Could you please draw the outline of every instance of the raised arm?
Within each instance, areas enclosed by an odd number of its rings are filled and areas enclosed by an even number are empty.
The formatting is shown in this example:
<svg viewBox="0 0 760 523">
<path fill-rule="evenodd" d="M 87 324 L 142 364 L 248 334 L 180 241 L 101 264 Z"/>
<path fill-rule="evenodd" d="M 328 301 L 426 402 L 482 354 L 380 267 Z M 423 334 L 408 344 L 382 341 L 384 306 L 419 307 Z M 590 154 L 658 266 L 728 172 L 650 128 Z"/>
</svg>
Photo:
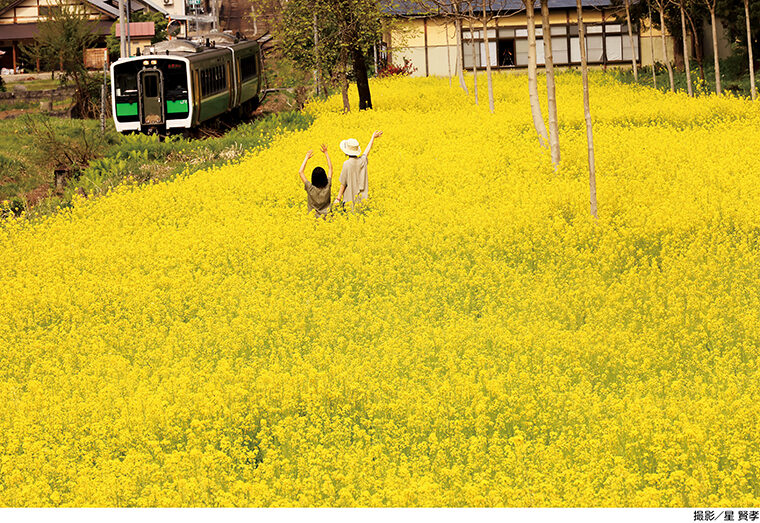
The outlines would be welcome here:
<svg viewBox="0 0 760 523">
<path fill-rule="evenodd" d="M 306 153 L 306 155 L 299 170 L 299 175 L 303 183 L 307 183 L 307 179 L 305 175 L 305 171 L 308 160 L 312 158 L 313 156 L 313 152 L 314 151 L 310 150 Z"/>
<path fill-rule="evenodd" d="M 331 179 L 333 175 L 333 166 L 328 152 L 327 145 L 322 143 L 321 150 L 324 154 L 325 155 L 328 167 L 328 171 L 327 173 L 328 179 Z"/>
<path fill-rule="evenodd" d="M 372 148 L 375 139 L 381 137 L 383 134 L 383 132 L 378 130 L 374 132 L 364 152 L 364 156 L 368 156 Z"/>
</svg>

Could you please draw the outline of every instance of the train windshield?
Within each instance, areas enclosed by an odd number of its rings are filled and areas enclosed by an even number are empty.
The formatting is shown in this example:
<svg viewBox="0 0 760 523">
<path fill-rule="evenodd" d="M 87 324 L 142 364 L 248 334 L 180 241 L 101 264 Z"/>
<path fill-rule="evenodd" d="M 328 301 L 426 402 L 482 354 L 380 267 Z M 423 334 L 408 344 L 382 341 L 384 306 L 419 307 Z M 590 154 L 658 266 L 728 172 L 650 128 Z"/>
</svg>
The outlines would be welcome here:
<svg viewBox="0 0 760 523">
<path fill-rule="evenodd" d="M 139 121 L 139 106 L 138 73 L 144 69 L 161 70 L 162 85 L 148 85 L 152 89 L 157 90 L 159 97 L 163 98 L 164 110 L 167 120 L 186 118 L 189 114 L 189 106 L 187 68 L 184 62 L 176 60 L 154 58 L 147 55 L 144 60 L 137 60 L 115 65 L 114 70 L 114 88 L 116 112 L 115 116 L 118 121 L 123 122 Z"/>
</svg>

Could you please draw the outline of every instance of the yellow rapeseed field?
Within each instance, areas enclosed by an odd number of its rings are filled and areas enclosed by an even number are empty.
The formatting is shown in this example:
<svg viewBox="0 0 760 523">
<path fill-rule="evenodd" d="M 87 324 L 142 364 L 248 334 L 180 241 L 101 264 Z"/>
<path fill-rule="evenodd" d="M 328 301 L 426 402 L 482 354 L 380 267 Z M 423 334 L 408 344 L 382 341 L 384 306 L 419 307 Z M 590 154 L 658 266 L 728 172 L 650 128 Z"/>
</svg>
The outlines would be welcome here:
<svg viewBox="0 0 760 523">
<path fill-rule="evenodd" d="M 760 105 L 736 98 L 688 97 L 619 84 L 600 73 L 592 76 L 591 99 L 596 138 L 599 222 L 590 219 L 580 76 L 564 73 L 558 81 L 563 162 L 557 174 L 532 132 L 525 76 L 500 76 L 496 78 L 497 111 L 493 116 L 443 79 L 389 79 L 372 83 L 375 111 L 341 115 L 339 97 L 307 107 L 318 118 L 308 131 L 283 134 L 239 164 L 145 187 L 126 187 L 38 222 L 8 221 L 0 227 L 0 489 L 1 505 L 215 505 L 750 506 L 760 505 L 760 372 Z M 339 140 L 356 136 L 364 147 L 374 129 L 384 130 L 369 159 L 370 200 L 361 214 L 339 214 L 325 222 L 306 215 L 306 195 L 296 173 L 305 152 L 327 142 L 340 172 Z M 318 152 L 310 167 L 323 163 Z"/>
</svg>

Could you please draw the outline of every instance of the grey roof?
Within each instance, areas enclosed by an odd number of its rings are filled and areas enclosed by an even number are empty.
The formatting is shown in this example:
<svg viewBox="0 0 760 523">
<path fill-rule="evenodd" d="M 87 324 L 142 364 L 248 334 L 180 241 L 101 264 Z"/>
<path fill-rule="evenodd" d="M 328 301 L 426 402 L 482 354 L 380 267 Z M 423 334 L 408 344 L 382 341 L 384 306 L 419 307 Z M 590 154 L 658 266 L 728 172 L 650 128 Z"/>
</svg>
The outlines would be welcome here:
<svg viewBox="0 0 760 523">
<path fill-rule="evenodd" d="M 142 4 L 149 7 L 154 10 L 164 15 L 168 15 L 169 14 L 167 10 L 165 8 L 150 0 L 135 0 Z"/>
<path fill-rule="evenodd" d="M 385 8 L 388 13 L 397 16 L 432 16 L 439 12 L 438 4 L 444 4 L 440 0 L 436 2 L 432 1 L 424 1 L 397 0 Z M 488 12 L 514 12 L 524 10 L 523 0 L 488 0 Z M 576 0 L 549 0 L 549 9 L 576 9 Z M 583 7 L 600 8 L 613 6 L 612 0 L 582 0 Z M 478 1 L 470 2 L 465 1 L 459 1 L 460 8 L 469 9 L 471 4 L 474 12 L 482 12 L 482 3 Z M 535 0 L 535 8 L 540 10 L 540 1 Z"/>
<path fill-rule="evenodd" d="M 105 12 L 111 15 L 116 18 L 120 17 L 118 9 L 109 4 L 104 1 L 100 0 L 88 0 L 88 2 L 100 10 Z"/>
</svg>

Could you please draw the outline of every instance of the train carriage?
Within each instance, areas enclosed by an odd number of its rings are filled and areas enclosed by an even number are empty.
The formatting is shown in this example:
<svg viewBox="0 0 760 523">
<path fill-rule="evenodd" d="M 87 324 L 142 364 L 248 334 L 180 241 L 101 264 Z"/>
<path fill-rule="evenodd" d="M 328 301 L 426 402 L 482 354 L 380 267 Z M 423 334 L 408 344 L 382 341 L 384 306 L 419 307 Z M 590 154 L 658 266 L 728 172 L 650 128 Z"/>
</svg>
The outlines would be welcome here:
<svg viewBox="0 0 760 523">
<path fill-rule="evenodd" d="M 260 44 L 254 41 L 239 41 L 224 33 L 218 33 L 195 41 L 178 39 L 156 44 L 149 54 L 119 60 L 111 65 L 112 111 L 117 131 L 167 134 L 189 129 L 225 113 L 233 111 L 240 114 L 253 111 L 259 103 L 262 90 L 262 59 Z"/>
</svg>

